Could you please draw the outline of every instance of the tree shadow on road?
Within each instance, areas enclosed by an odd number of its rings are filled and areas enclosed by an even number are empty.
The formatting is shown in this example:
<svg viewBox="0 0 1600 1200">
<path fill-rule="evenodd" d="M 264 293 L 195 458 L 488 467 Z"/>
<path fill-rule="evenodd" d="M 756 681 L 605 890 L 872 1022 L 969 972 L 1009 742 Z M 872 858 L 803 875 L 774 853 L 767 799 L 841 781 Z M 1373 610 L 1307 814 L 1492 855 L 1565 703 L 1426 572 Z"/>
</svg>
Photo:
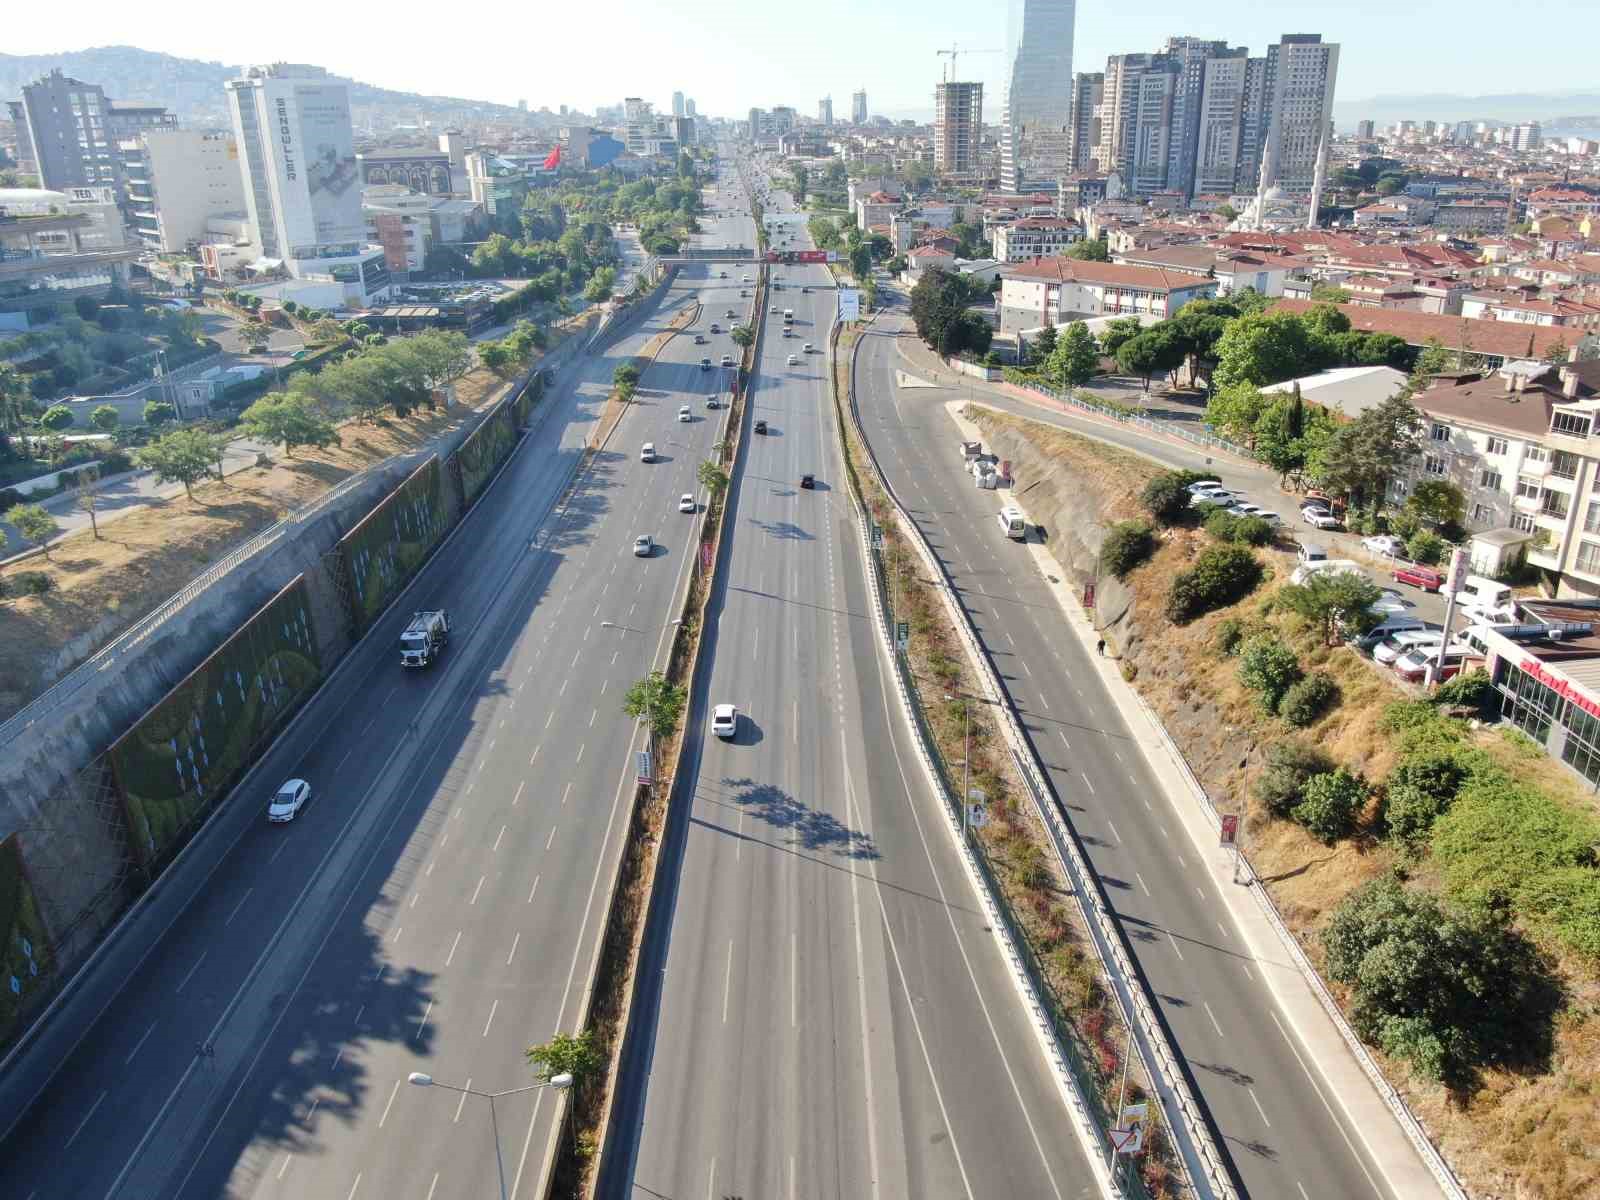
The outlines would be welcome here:
<svg viewBox="0 0 1600 1200">
<path fill-rule="evenodd" d="M 831 814 L 808 806 L 777 786 L 746 779 L 725 779 L 721 782 L 731 790 L 731 802 L 755 818 L 778 829 L 790 830 L 799 848 L 815 851 L 827 851 L 856 860 L 878 860 L 881 856 L 869 835 L 852 830 Z"/>
</svg>

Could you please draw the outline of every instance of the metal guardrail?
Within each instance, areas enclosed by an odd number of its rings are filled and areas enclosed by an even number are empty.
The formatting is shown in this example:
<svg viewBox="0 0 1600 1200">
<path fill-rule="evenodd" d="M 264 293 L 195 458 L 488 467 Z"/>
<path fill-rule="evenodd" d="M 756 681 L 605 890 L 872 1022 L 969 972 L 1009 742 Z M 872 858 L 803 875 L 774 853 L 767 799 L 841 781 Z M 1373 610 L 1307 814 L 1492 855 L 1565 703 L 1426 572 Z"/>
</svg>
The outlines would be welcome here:
<svg viewBox="0 0 1600 1200">
<path fill-rule="evenodd" d="M 952 582 L 889 483 L 863 430 L 852 386 L 850 414 L 877 481 L 896 508 L 897 517 L 934 580 L 983 682 L 989 702 L 1002 716 L 1001 723 L 1015 761 L 1032 794 L 1036 810 L 1049 831 L 1061 867 L 1070 878 L 1091 939 L 1111 981 L 1121 1015 L 1137 1043 L 1192 1187 L 1199 1191 L 1204 1180 L 1207 1195 L 1233 1200 L 1237 1195 L 1227 1161 L 1212 1136 L 1207 1111 L 1194 1094 L 1128 956 L 1097 875 L 1088 864 L 1029 743 L 1022 732 L 1013 707 L 955 595 Z"/>
<path fill-rule="evenodd" d="M 1175 437 L 1204 449 L 1219 450 L 1253 462 L 1257 460 L 1248 450 L 1215 435 L 1191 433 L 1171 424 L 1124 412 L 1118 409 L 1084 400 L 1073 392 L 1056 389 L 1040 383 L 1020 383 L 1004 380 L 1012 386 L 1035 392 L 1088 413 L 1165 436 Z"/>
</svg>

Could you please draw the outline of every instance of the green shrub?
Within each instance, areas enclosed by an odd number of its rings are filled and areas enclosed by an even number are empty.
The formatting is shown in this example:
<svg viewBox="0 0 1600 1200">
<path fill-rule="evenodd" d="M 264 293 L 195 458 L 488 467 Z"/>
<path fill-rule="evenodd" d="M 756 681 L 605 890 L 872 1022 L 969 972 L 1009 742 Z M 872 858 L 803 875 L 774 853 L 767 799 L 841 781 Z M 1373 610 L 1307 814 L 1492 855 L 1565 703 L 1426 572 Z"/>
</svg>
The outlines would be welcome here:
<svg viewBox="0 0 1600 1200">
<path fill-rule="evenodd" d="M 1455 707 L 1472 708 L 1481 710 L 1492 693 L 1491 680 L 1486 669 L 1479 667 L 1471 671 L 1456 675 L 1439 686 L 1432 697 L 1434 704 L 1444 707 Z"/>
<path fill-rule="evenodd" d="M 1431 750 L 1407 757 L 1391 773 L 1386 782 L 1383 815 L 1391 837 L 1411 849 L 1421 846 L 1431 834 L 1436 819 L 1448 809 L 1470 773 L 1470 767 L 1459 752 L 1450 750 Z"/>
<path fill-rule="evenodd" d="M 1197 557 L 1193 566 L 1174 577 L 1166 603 L 1166 614 L 1174 623 L 1183 624 L 1216 609 L 1238 601 L 1251 592 L 1262 579 L 1262 565 L 1248 548 L 1229 544 L 1208 547 Z"/>
<path fill-rule="evenodd" d="M 1188 485 L 1205 477 L 1198 473 L 1181 470 L 1171 470 L 1154 476 L 1146 484 L 1141 493 L 1140 502 L 1158 523 L 1171 524 L 1183 518 L 1187 511 L 1191 497 L 1187 489 Z"/>
<path fill-rule="evenodd" d="M 1219 506 L 1203 504 L 1201 511 L 1203 525 L 1208 534 L 1221 541 L 1256 546 L 1264 545 L 1272 541 L 1274 530 L 1267 521 L 1258 517 L 1240 517 Z"/>
<path fill-rule="evenodd" d="M 1301 788 L 1301 800 L 1291 811 L 1292 818 L 1327 844 L 1331 844 L 1349 833 L 1356 817 L 1366 800 L 1367 791 L 1364 780 L 1340 767 L 1333 771 L 1312 776 Z"/>
<path fill-rule="evenodd" d="M 1278 706 L 1279 715 L 1292 726 L 1303 727 L 1312 723 L 1337 701 L 1340 689 L 1326 673 L 1316 672 L 1294 683 L 1286 690 Z"/>
<path fill-rule="evenodd" d="M 1266 633 L 1254 636 L 1244 643 L 1239 652 L 1239 677 L 1242 684 L 1256 694 L 1257 704 L 1267 714 L 1275 713 L 1285 693 L 1302 676 L 1298 658 L 1292 649 L 1274 635 Z"/>
<path fill-rule="evenodd" d="M 1600 871 L 1591 866 L 1561 868 L 1546 872 L 1528 882 L 1523 892 L 1522 905 L 1526 914 L 1566 947 L 1600 961 Z"/>
<path fill-rule="evenodd" d="M 1387 532 L 1407 541 L 1422 528 L 1421 522 L 1415 513 L 1403 509 L 1386 515 Z"/>
<path fill-rule="evenodd" d="M 1126 520 L 1113 525 L 1101 545 L 1100 554 L 1102 564 L 1109 573 L 1120 578 L 1145 561 L 1154 550 L 1155 542 L 1151 525 L 1143 520 Z"/>
<path fill-rule="evenodd" d="M 1429 530 L 1424 529 L 1412 534 L 1407 540 L 1406 546 L 1409 557 L 1415 562 L 1427 564 L 1437 564 L 1441 562 L 1447 548 L 1445 541 L 1438 535 Z"/>
<path fill-rule="evenodd" d="M 1333 771 L 1333 761 L 1319 749 L 1292 738 L 1286 738 L 1267 745 L 1266 768 L 1253 784 L 1253 794 L 1275 817 L 1286 818 L 1301 800 L 1303 787 L 1310 778 Z"/>
<path fill-rule="evenodd" d="M 1536 788 L 1521 784 L 1501 770 L 1488 768 L 1474 772 L 1451 805 L 1435 822 L 1431 846 L 1450 894 L 1466 903 L 1526 902 L 1523 893 L 1530 883 L 1551 871 L 1593 865 L 1600 840 L 1600 820 Z"/>
<path fill-rule="evenodd" d="M 1213 644 L 1215 649 L 1224 656 L 1231 656 L 1237 653 L 1241 645 L 1254 631 L 1254 623 L 1242 617 L 1229 617 L 1222 620 L 1217 626 Z"/>
</svg>

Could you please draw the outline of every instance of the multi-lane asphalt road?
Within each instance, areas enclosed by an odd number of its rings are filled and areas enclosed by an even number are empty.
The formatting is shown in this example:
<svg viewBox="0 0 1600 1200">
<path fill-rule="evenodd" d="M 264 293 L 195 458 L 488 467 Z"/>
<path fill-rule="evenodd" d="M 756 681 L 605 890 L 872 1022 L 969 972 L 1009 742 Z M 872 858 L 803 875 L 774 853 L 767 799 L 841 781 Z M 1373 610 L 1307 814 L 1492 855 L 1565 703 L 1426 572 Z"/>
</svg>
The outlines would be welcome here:
<svg viewBox="0 0 1600 1200">
<path fill-rule="evenodd" d="M 959 435 L 944 406 L 961 394 L 945 388 L 897 388 L 895 369 L 918 371 L 900 352 L 901 341 L 915 336 L 899 307 L 879 317 L 862 343 L 855 379 L 863 427 L 889 480 L 944 564 L 1101 879 L 1154 999 L 1249 1195 L 1256 1197 L 1391 1197 L 1362 1142 L 1320 1078 L 1313 1077 L 1205 870 L 1193 852 L 1167 799 L 1050 592 L 1022 547 L 1006 539 L 993 518 L 1004 497 L 974 488 L 953 451 Z"/>
<path fill-rule="evenodd" d="M 451 1197 L 495 1194 L 497 1165 L 489 1111 L 482 1101 L 405 1084 L 412 1070 L 482 1091 L 529 1083 L 523 1048 L 576 1025 L 621 847 L 638 733 L 620 707 L 627 686 L 664 660 L 664 626 L 676 611 L 703 514 L 677 511 L 728 412 L 704 407 L 718 373 L 698 369 L 702 353 L 737 353 L 726 335 L 701 348 L 679 335 L 643 377 L 639 398 L 558 508 L 553 509 L 596 426 L 614 367 L 698 299 L 717 309 L 740 308 L 736 286 L 689 266 L 639 327 L 562 376 L 547 417 L 398 606 L 448 608 L 454 636 L 440 664 L 424 672 L 402 671 L 393 641 L 405 619 L 398 610 L 345 664 L 272 751 L 237 804 L 259 809 L 195 903 L 177 920 L 4 1146 L 0 1187 L 20 1200 L 181 1197 Z M 556 1104 L 538 1092 L 499 1103 L 498 1150 L 515 1195 L 533 1196 L 552 1148 Z M 293 825 L 268 827 L 263 812 L 270 789 L 291 774 L 311 781 L 315 799 Z M 651 558 L 633 557 L 632 539 L 647 532 L 658 544 Z M 643 441 L 655 442 L 661 461 L 639 462 Z M 675 419 L 681 403 L 693 405 L 693 422 Z"/>
<path fill-rule="evenodd" d="M 795 337 L 783 338 L 781 317 L 769 312 L 745 421 L 749 442 L 730 492 L 731 556 L 708 622 L 711 686 L 692 708 L 683 769 L 694 772 L 693 800 L 682 842 L 667 845 L 661 871 L 672 895 L 670 936 L 642 963 L 653 1035 L 636 1077 L 623 1079 L 627 1167 L 607 1195 L 693 1197 L 1076 1197 L 1094 1194 L 1091 1175 L 1067 1115 L 894 702 L 891 670 L 879 647 L 827 389 L 826 343 L 837 297 L 824 267 L 774 267 L 770 305 L 795 310 Z M 726 743 L 709 734 L 709 705 L 737 704 L 739 731 Z M 776 190 L 766 209 L 805 239 L 804 217 Z M 815 473 L 817 489 L 799 488 L 802 473 Z"/>
</svg>

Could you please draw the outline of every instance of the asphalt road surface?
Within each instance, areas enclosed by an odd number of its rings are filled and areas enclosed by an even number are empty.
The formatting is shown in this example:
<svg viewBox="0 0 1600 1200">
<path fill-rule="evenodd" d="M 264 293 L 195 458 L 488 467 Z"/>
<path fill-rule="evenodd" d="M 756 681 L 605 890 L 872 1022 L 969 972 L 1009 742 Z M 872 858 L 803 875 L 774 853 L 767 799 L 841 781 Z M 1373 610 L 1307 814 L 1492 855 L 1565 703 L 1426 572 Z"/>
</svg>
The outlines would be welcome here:
<svg viewBox="0 0 1600 1200">
<path fill-rule="evenodd" d="M 891 670 L 879 649 L 827 391 L 826 339 L 837 300 L 824 267 L 775 268 L 785 285 L 769 302 L 795 310 L 796 337 L 783 339 L 781 318 L 769 315 L 746 422 L 767 421 L 767 435 L 753 434 L 730 494 L 732 556 L 707 627 L 715 657 L 709 692 L 694 705 L 684 761 L 696 781 L 686 837 L 663 858 L 663 886 L 674 888 L 670 939 L 640 969 L 661 982 L 644 1007 L 655 1016 L 653 1040 L 639 1079 L 624 1079 L 623 1123 L 633 1169 L 609 1194 L 642 1197 L 1078 1197 L 1092 1194 L 1090 1175 L 1066 1112 L 894 703 Z M 738 733 L 726 743 L 708 734 L 710 704 L 738 705 Z M 816 490 L 796 486 L 805 471 L 816 474 Z M 768 212 L 793 208 L 777 195 Z"/>
<path fill-rule="evenodd" d="M 1006 539 L 994 519 L 1005 495 L 976 489 L 954 450 L 959 436 L 943 407 L 961 393 L 947 388 L 897 389 L 893 371 L 911 366 L 898 352 L 897 339 L 915 337 L 902 310 L 882 315 L 862 343 L 856 376 L 863 426 L 892 485 L 942 561 L 1101 880 L 1151 992 L 1249 1195 L 1263 1199 L 1390 1197 L 1321 1079 L 1312 1077 L 1205 872 L 1197 868 L 1178 820 L 1136 744 L 1086 659 L 1086 653 L 1021 546 Z"/>
<path fill-rule="evenodd" d="M 552 411 L 407 595 L 274 748 L 239 804 L 262 808 L 200 897 L 176 923 L 3 1148 L 0 1187 L 17 1198 L 289 1197 L 376 1198 L 496 1195 L 497 1148 L 513 1195 L 534 1196 L 552 1149 L 554 1104 L 540 1091 L 499 1102 L 497 1139 L 485 1101 L 406 1085 L 409 1071 L 487 1092 L 531 1083 L 522 1049 L 575 1026 L 619 855 L 639 735 L 620 707 L 626 687 L 665 659 L 664 625 L 675 615 L 703 515 L 677 511 L 728 410 L 705 411 L 708 383 L 690 339 L 678 336 L 643 377 L 640 397 L 561 507 L 552 510 L 601 411 L 613 369 L 707 287 L 704 268 L 687 268 L 641 326 L 605 353 L 563 372 Z M 424 672 L 401 669 L 394 641 L 411 608 L 447 607 L 453 638 L 441 662 Z M 269 792 L 289 775 L 311 781 L 314 800 L 294 824 L 268 827 L 263 814 Z M 649 559 L 631 554 L 641 532 L 658 542 Z M 639 462 L 642 441 L 655 441 L 661 461 Z M 675 419 L 681 402 L 694 405 L 693 422 Z"/>
</svg>

